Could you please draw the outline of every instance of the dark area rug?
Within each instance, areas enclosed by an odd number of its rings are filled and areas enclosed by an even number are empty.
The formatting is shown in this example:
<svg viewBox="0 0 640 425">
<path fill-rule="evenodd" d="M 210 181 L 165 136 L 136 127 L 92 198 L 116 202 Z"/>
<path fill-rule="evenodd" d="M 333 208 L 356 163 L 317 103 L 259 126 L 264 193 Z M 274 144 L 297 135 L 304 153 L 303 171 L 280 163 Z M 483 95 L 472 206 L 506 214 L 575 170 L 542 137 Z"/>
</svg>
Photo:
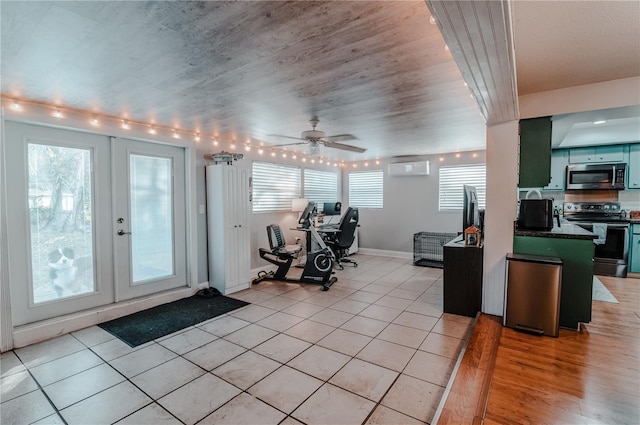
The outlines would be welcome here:
<svg viewBox="0 0 640 425">
<path fill-rule="evenodd" d="M 239 308 L 250 303 L 220 295 L 209 298 L 205 298 L 194 295 L 194 296 L 158 306 L 100 324 L 98 326 L 115 336 L 130 346 L 134 347 L 164 336 Z"/>
</svg>

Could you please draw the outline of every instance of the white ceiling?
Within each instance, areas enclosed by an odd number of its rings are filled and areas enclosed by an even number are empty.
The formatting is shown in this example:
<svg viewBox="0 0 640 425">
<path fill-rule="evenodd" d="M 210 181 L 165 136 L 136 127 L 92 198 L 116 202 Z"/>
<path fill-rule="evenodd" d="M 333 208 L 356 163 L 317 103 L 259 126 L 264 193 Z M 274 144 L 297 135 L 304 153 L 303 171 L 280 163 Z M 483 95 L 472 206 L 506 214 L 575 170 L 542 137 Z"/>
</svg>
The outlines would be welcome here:
<svg viewBox="0 0 640 425">
<path fill-rule="evenodd" d="M 345 143 L 368 149 L 363 155 L 325 148 L 323 155 L 348 160 L 484 149 L 485 121 L 475 101 L 471 97 L 436 25 L 429 24 L 430 13 L 424 1 L 312 2 L 278 2 L 256 1 L 228 2 L 1 2 L 0 6 L 1 28 L 1 90 L 3 96 L 53 104 L 145 123 L 179 129 L 221 139 L 279 144 L 287 141 L 267 136 L 273 133 L 296 136 L 309 128 L 307 121 L 316 114 L 320 120 L 319 129 L 331 134 L 352 133 L 359 139 Z M 517 1 L 512 4 L 518 91 L 522 94 L 640 75 L 640 32 L 638 2 L 544 1 Z M 495 9 L 495 2 L 428 2 L 460 4 L 460 10 L 488 5 L 486 9 Z M 480 16 L 477 26 L 491 32 L 495 17 Z"/>
</svg>

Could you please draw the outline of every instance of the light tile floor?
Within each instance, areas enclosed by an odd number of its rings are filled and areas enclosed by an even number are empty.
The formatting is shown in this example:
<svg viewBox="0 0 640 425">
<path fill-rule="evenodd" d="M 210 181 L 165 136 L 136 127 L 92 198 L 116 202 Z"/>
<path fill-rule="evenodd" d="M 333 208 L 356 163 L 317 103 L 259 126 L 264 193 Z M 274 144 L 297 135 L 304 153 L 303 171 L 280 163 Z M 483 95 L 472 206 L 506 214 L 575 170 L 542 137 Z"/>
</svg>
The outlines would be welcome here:
<svg viewBox="0 0 640 425">
<path fill-rule="evenodd" d="M 253 303 L 246 307 L 132 349 L 97 326 L 1 354 L 1 424 L 253 424 L 418 424 L 431 422 L 459 353 L 470 333 L 472 318 L 442 314 L 442 269 L 414 267 L 409 260 L 356 254 L 353 258 L 360 264 L 337 272 L 338 282 L 325 293 L 318 286 L 266 281 L 231 296 Z"/>
</svg>

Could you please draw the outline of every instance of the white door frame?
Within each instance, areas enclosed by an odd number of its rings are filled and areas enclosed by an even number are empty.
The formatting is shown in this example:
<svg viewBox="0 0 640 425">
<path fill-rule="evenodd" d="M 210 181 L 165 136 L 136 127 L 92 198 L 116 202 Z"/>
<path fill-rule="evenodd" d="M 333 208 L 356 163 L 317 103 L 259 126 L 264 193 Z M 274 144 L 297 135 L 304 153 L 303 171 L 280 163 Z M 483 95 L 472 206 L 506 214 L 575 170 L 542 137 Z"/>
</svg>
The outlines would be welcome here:
<svg viewBox="0 0 640 425">
<path fill-rule="evenodd" d="M 6 191 L 6 169 L 5 165 L 4 108 L 0 108 L 0 352 L 8 351 L 13 348 L 12 326 L 11 315 L 11 305 L 8 270 L 7 212 Z"/>
<path fill-rule="evenodd" d="M 188 257 L 186 252 L 179 252 L 180 246 L 184 241 L 183 249 L 186 248 L 186 209 L 185 202 L 186 180 L 184 164 L 186 163 L 186 150 L 181 146 L 158 145 L 159 152 L 151 152 L 150 148 L 154 144 L 128 139 L 111 137 L 111 149 L 113 230 L 114 264 L 115 302 L 143 296 L 150 291 L 159 292 L 157 288 L 182 287 L 186 282 L 186 261 Z M 173 235 L 174 267 L 174 274 L 152 279 L 137 285 L 132 285 L 132 253 L 131 238 L 135 236 L 126 234 L 121 236 L 117 235 L 118 230 L 131 230 L 130 216 L 131 208 L 129 196 L 130 192 L 131 175 L 130 162 L 131 155 L 141 155 L 164 159 L 168 159 L 172 161 L 171 179 Z M 124 222 L 118 225 L 116 217 L 122 217 Z M 182 164 L 177 159 L 180 155 L 183 159 Z M 179 209 L 184 207 L 184 216 Z M 182 188 L 180 183 L 185 184 Z"/>
<path fill-rule="evenodd" d="M 119 303 L 25 326 L 14 328 L 11 317 L 11 303 L 8 273 L 8 242 L 6 237 L 0 238 L 0 350 L 2 352 L 45 340 L 61 334 L 67 333 L 148 308 L 192 295 L 197 287 L 198 254 L 197 243 L 198 231 L 195 213 L 197 209 L 196 184 L 196 164 L 198 163 L 195 142 L 177 143 L 168 138 L 157 138 L 163 140 L 152 140 L 142 137 L 133 137 L 115 123 L 111 126 L 106 126 L 99 134 L 129 138 L 147 142 L 174 145 L 178 144 L 185 147 L 186 186 L 187 244 L 187 280 L 189 287 L 156 296 L 146 297 L 138 300 Z M 44 127 L 61 128 L 58 121 L 51 118 L 48 109 L 35 105 L 28 114 L 23 113 L 19 116 L 13 113 L 6 117 L 4 106 L 1 110 L 0 123 L 2 129 L 0 136 L 0 160 L 1 166 L 0 182 L 0 235 L 6 235 L 7 226 L 6 213 L 6 184 L 4 146 L 4 127 L 7 120 L 14 122 L 22 122 Z M 64 128 L 69 130 L 96 134 L 96 130 L 88 125 L 85 116 L 68 120 Z"/>
</svg>

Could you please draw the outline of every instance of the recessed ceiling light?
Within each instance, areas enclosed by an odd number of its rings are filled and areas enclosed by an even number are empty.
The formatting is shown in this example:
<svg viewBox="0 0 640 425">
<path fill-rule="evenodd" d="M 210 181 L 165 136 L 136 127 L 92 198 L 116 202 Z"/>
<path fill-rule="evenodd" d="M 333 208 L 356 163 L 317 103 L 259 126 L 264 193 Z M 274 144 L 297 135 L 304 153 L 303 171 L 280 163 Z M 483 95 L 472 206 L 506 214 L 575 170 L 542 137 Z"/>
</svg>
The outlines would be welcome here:
<svg viewBox="0 0 640 425">
<path fill-rule="evenodd" d="M 602 124 L 606 123 L 606 120 L 596 120 L 598 121 L 593 121 L 594 126 L 595 125 Z"/>
</svg>

